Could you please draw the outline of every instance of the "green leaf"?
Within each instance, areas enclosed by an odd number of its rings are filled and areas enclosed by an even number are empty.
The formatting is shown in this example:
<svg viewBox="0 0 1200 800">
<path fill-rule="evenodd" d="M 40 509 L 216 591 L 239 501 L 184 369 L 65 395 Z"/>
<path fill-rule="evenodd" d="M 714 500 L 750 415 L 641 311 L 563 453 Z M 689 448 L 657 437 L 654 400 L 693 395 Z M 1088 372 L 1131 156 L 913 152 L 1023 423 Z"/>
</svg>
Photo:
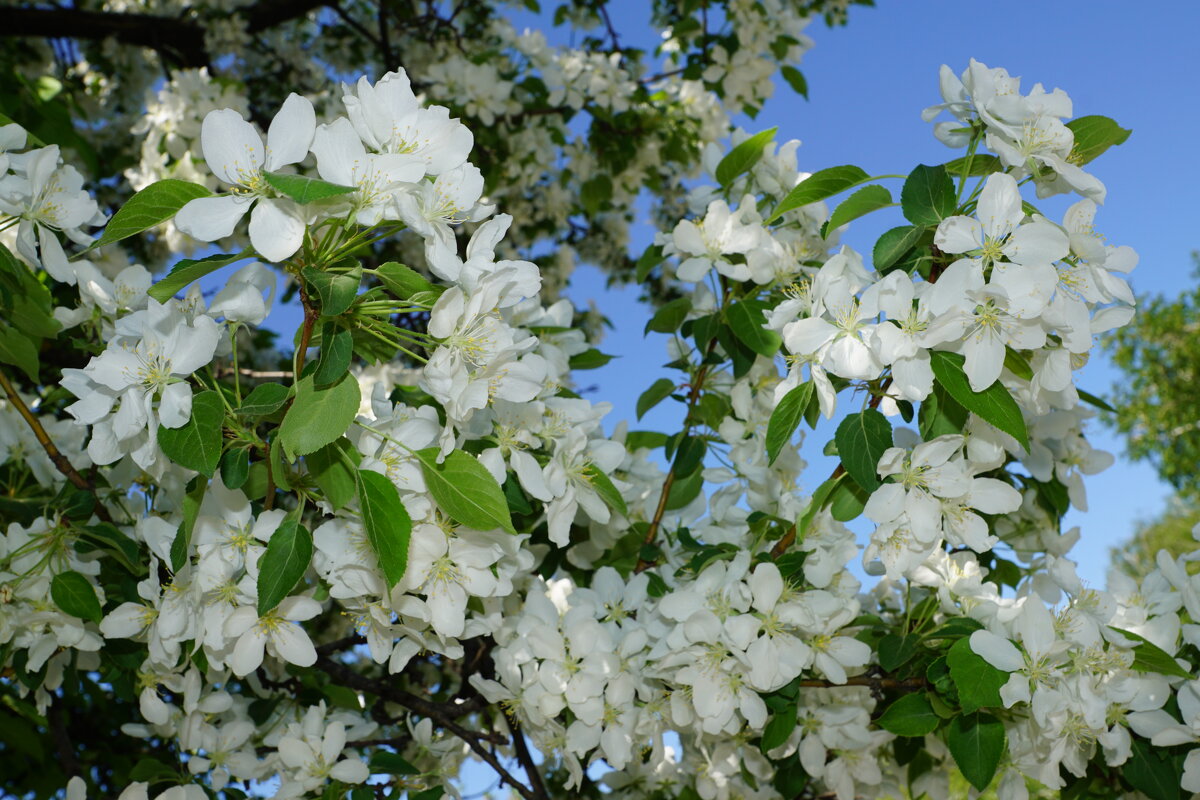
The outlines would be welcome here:
<svg viewBox="0 0 1200 800">
<path fill-rule="evenodd" d="M 442 785 L 429 788 L 408 794 L 408 800 L 440 800 L 445 794 L 445 789 Z"/>
<path fill-rule="evenodd" d="M 1002 701 L 999 691 L 1008 681 L 1009 673 L 1000 670 L 990 664 L 971 649 L 969 637 L 958 639 L 946 655 L 951 677 L 958 691 L 959 699 L 964 712 L 969 713 L 985 707 L 1001 707 Z"/>
<path fill-rule="evenodd" d="M 148 296 L 163 303 L 196 280 L 221 268 L 247 257 L 247 251 L 236 254 L 218 254 L 196 260 L 190 259 L 181 259 L 173 266 L 168 274 L 152 286 L 147 292 Z"/>
<path fill-rule="evenodd" d="M 774 139 L 777 129 L 773 127 L 756 134 L 741 142 L 722 158 L 715 171 L 715 178 L 722 187 L 726 187 L 742 174 L 748 172 L 759 161 L 766 146 Z"/>
<path fill-rule="evenodd" d="M 764 754 L 776 748 L 785 743 L 789 739 L 797 724 L 797 715 L 798 707 L 795 701 L 782 704 L 774 713 L 764 728 L 760 743 L 760 749 Z"/>
<path fill-rule="evenodd" d="M 1005 347 L 1004 367 L 1018 377 L 1028 381 L 1032 380 L 1034 374 L 1031 366 L 1025 357 L 1010 347 Z"/>
<path fill-rule="evenodd" d="M 334 442 L 319 449 L 305 456 L 305 464 L 311 477 L 335 511 L 343 507 L 356 495 L 355 471 L 351 465 L 356 466 L 362 458 L 346 438 L 340 438 Z"/>
<path fill-rule="evenodd" d="M 885 451 L 893 446 L 892 428 L 886 417 L 876 409 L 868 408 L 857 414 L 849 416 L 837 427 L 835 440 L 842 463 L 852 478 L 866 491 L 872 492 L 881 485 L 878 475 L 878 462 Z"/>
<path fill-rule="evenodd" d="M 663 304 L 646 324 L 644 331 L 671 334 L 679 330 L 691 308 L 691 300 L 686 297 L 681 297 Z"/>
<path fill-rule="evenodd" d="M 440 509 L 458 523 L 482 532 L 498 528 L 515 535 L 508 507 L 501 488 L 489 472 L 474 456 L 459 450 L 452 451 L 440 465 L 437 460 L 439 453 L 438 448 L 430 448 L 414 453 L 420 462 L 427 487 Z"/>
<path fill-rule="evenodd" d="M 1088 163 L 1096 158 L 1112 146 L 1123 144 L 1133 131 L 1121 127 L 1111 118 L 1098 115 L 1078 117 L 1065 125 L 1074 133 L 1074 143 L 1069 158 L 1070 163 L 1081 165 Z"/>
<path fill-rule="evenodd" d="M 661 245 L 656 245 L 652 244 L 646 248 L 636 263 L 635 272 L 635 278 L 636 282 L 641 283 L 645 281 L 652 270 L 664 260 L 663 249 Z"/>
<path fill-rule="evenodd" d="M 1153 800 L 1179 800 L 1181 793 L 1182 770 L 1179 758 L 1169 752 L 1153 746 L 1142 739 L 1134 737 L 1132 741 L 1132 752 L 1131 757 L 1122 768 L 1120 774 L 1134 789 L 1143 793 Z"/>
<path fill-rule="evenodd" d="M 356 191 L 355 187 L 340 185 L 313 178 L 298 175 L 264 171 L 262 174 L 267 183 L 278 192 L 299 204 L 304 205 L 312 202 L 346 194 Z"/>
<path fill-rule="evenodd" d="M 901 207 L 905 218 L 916 225 L 925 226 L 937 225 L 940 221 L 954 214 L 956 207 L 956 195 L 953 182 L 944 166 L 918 165 L 910 174 L 903 185 L 901 193 Z"/>
<path fill-rule="evenodd" d="M 971 784 L 980 791 L 984 791 L 992 781 L 1006 747 L 1006 738 L 1003 723 L 992 715 L 980 712 L 956 717 L 947 729 L 947 744 L 958 768 Z"/>
<path fill-rule="evenodd" d="M 609 507 L 624 515 L 628 515 L 628 509 L 625 501 L 609 477 L 604 474 L 595 464 L 588 464 L 584 471 L 593 488 Z"/>
<path fill-rule="evenodd" d="M 869 185 L 855 192 L 839 204 L 831 215 L 824 228 L 824 235 L 827 239 L 830 232 L 834 231 L 849 222 L 872 212 L 893 205 L 893 199 L 889 191 L 884 187 L 877 185 Z"/>
<path fill-rule="evenodd" d="M 897 634 L 888 634 L 881 638 L 876 647 L 880 665 L 886 672 L 893 672 L 913 658 L 917 651 L 920 637 L 914 634 L 901 635 Z"/>
<path fill-rule="evenodd" d="M 396 262 L 387 262 L 378 267 L 375 271 L 376 275 L 388 290 L 399 299 L 406 300 L 416 294 L 424 292 L 436 292 L 443 287 L 436 286 L 419 273 L 407 266 Z"/>
<path fill-rule="evenodd" d="M 1081 389 L 1077 389 L 1077 393 L 1080 399 L 1099 409 L 1113 413 L 1117 413 L 1115 408 L 1114 408 L 1102 398 Z"/>
<path fill-rule="evenodd" d="M 264 416 L 273 413 L 283 407 L 291 395 L 291 388 L 278 383 L 264 383 L 254 388 L 243 400 L 237 411 L 238 415 L 255 416 Z"/>
<path fill-rule="evenodd" d="M 99 623 L 102 617 L 102 608 L 93 586 L 83 574 L 73 571 L 64 571 L 55 575 L 51 582 L 51 597 L 57 606 L 64 612 L 79 619 Z"/>
<path fill-rule="evenodd" d="M 420 770 L 396 753 L 377 749 L 370 757 L 369 765 L 370 773 L 375 774 L 412 775 L 420 774 Z"/>
<path fill-rule="evenodd" d="M 574 370 L 583 370 L 599 368 L 610 362 L 615 356 L 603 353 L 595 348 L 591 349 L 570 357 L 569 362 L 569 367 Z"/>
<path fill-rule="evenodd" d="M 259 573 L 257 581 L 257 610 L 260 617 L 264 616 L 288 596 L 307 571 L 313 554 L 313 542 L 311 533 L 294 519 L 285 519 L 271 536 L 265 552 L 259 562 Z"/>
<path fill-rule="evenodd" d="M 228 489 L 239 489 L 245 484 L 249 474 L 249 451 L 243 447 L 238 447 L 226 451 L 222 456 L 220 462 L 220 471 L 222 482 Z"/>
<path fill-rule="evenodd" d="M 34 383 L 38 382 L 39 365 L 38 352 L 33 342 L 28 337 L 17 330 L 0 322 L 0 362 L 14 365 L 21 369 Z"/>
<path fill-rule="evenodd" d="M 765 440 L 769 463 L 773 464 L 784 446 L 790 441 L 812 398 L 815 386 L 811 380 L 792 388 L 779 402 L 769 418 Z"/>
<path fill-rule="evenodd" d="M 876 242 L 873 249 L 873 262 L 876 270 L 882 272 L 897 262 L 901 257 L 915 246 L 925 232 L 925 228 L 921 226 L 899 226 L 886 231 Z"/>
<path fill-rule="evenodd" d="M 164 179 L 151 184 L 133 195 L 111 218 L 99 239 L 88 247 L 85 252 L 119 241 L 154 227 L 172 218 L 185 205 L 192 200 L 212 196 L 212 192 L 202 185 L 176 179 Z"/>
<path fill-rule="evenodd" d="M 941 721 L 924 693 L 913 693 L 901 697 L 889 706 L 876 722 L 883 729 L 899 736 L 912 737 L 920 737 L 933 732 Z"/>
<path fill-rule="evenodd" d="M 937 380 L 959 404 L 1002 431 L 1012 435 L 1028 452 L 1030 444 L 1025 423 L 1019 407 L 1009 392 L 998 380 L 981 392 L 974 392 L 963 369 L 964 357 L 959 354 L 942 351 L 930 352 L 932 369 Z"/>
<path fill-rule="evenodd" d="M 158 443 L 165 455 L 179 465 L 196 471 L 209 478 L 213 476 L 221 457 L 222 443 L 222 429 L 224 421 L 224 406 L 217 391 L 209 390 L 194 395 L 192 399 L 192 413 L 188 421 L 180 428 L 170 429 L 160 425 L 158 431 Z"/>
<path fill-rule="evenodd" d="M 923 439 L 928 441 L 942 435 L 961 434 L 966 427 L 969 416 L 967 410 L 952 397 L 944 387 L 935 382 L 929 396 L 921 403 L 918 415 L 918 429 Z"/>
<path fill-rule="evenodd" d="M 801 71 L 790 65 L 786 65 L 781 68 L 781 75 L 788 83 L 792 89 L 807 100 L 809 99 L 807 82 Z"/>
<path fill-rule="evenodd" d="M 347 310 L 356 298 L 361 280 L 362 267 L 357 265 L 346 273 L 339 273 L 321 270 L 313 267 L 306 267 L 301 271 L 305 281 L 315 290 L 320 302 L 322 316 L 336 316 Z"/>
<path fill-rule="evenodd" d="M 600 174 L 582 183 L 580 190 L 580 201 L 583 208 L 589 215 L 596 215 L 612 198 L 613 186 L 611 178 L 605 174 Z"/>
<path fill-rule="evenodd" d="M 351 331 L 328 322 L 323 328 L 321 339 L 320 353 L 316 370 L 313 375 L 314 383 L 319 386 L 324 386 L 335 382 L 348 372 L 353 354 L 353 336 Z"/>
<path fill-rule="evenodd" d="M 1134 640 L 1139 643 L 1133 647 L 1134 660 L 1131 666 L 1133 670 L 1141 672 L 1151 672 L 1188 679 L 1192 677 L 1190 673 L 1179 665 L 1171 655 L 1139 634 L 1110 626 L 1111 629 L 1130 639 Z"/>
<path fill-rule="evenodd" d="M 659 378 L 648 389 L 639 396 L 636 406 L 636 413 L 638 421 L 647 412 L 672 393 L 675 389 L 675 383 L 668 378 Z"/>
<path fill-rule="evenodd" d="M 994 155 L 977 153 L 971 156 L 967 177 L 980 177 L 1005 170 L 1002 162 Z M 967 163 L 967 157 L 960 157 L 942 165 L 945 170 L 952 178 L 962 175 L 964 167 Z"/>
<path fill-rule="evenodd" d="M 387 581 L 389 591 L 402 579 L 407 567 L 409 545 L 412 527 L 411 519 L 394 484 L 385 476 L 369 470 L 358 470 L 356 476 L 362 521 L 368 540 Z"/>
<path fill-rule="evenodd" d="M 825 199 L 870 179 L 869 175 L 858 166 L 845 165 L 825 169 L 814 173 L 794 187 L 780 203 L 765 223 L 769 223 L 791 210 Z"/>
<path fill-rule="evenodd" d="M 209 483 L 200 476 L 196 476 L 189 484 L 183 499 L 182 507 L 183 517 L 172 543 L 169 553 L 172 572 L 178 572 L 188 560 L 190 553 L 191 540 L 195 524 Z"/>
<path fill-rule="evenodd" d="M 861 514 L 865 506 L 868 496 L 864 489 L 853 480 L 839 482 L 833 489 L 830 496 L 830 507 L 831 515 L 836 521 L 847 522 L 856 518 Z"/>
<path fill-rule="evenodd" d="M 298 381 L 294 386 L 295 398 L 283 420 L 279 430 L 279 438 L 290 459 L 294 460 L 294 456 L 306 455 L 339 439 L 353 422 L 358 412 L 361 397 L 358 381 L 351 375 L 346 375 L 339 381 L 327 387 L 317 388 L 311 375 Z"/>
<path fill-rule="evenodd" d="M 760 355 L 770 358 L 777 352 L 782 344 L 782 339 L 778 333 L 764 327 L 766 320 L 762 303 L 752 300 L 743 300 L 729 305 L 726 310 L 726 315 L 729 325 L 736 337 L 752 350 Z"/>
</svg>

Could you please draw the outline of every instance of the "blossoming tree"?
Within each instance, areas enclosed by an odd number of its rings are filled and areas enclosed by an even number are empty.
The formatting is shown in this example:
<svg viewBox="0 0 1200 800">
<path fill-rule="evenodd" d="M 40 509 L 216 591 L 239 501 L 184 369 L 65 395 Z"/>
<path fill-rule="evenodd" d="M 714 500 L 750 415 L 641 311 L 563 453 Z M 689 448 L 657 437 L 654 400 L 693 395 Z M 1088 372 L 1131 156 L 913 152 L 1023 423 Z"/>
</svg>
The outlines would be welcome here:
<svg viewBox="0 0 1200 800">
<path fill-rule="evenodd" d="M 946 163 L 874 178 L 854 165 L 799 172 L 795 144 L 733 130 L 730 146 L 705 145 L 701 180 L 638 261 L 636 277 L 664 286 L 650 329 L 670 334 L 669 371 L 639 396 L 639 413 L 670 399 L 684 409 L 680 431 L 602 430 L 606 407 L 572 393 L 572 372 L 602 362 L 565 302 L 544 300 L 540 266 L 521 255 L 537 245 L 526 204 L 489 186 L 477 131 L 418 93 L 403 69 L 285 97 L 255 125 L 247 103 L 195 73 L 204 100 L 172 113 L 203 116 L 184 140 L 160 129 L 160 168 L 107 219 L 62 150 L 14 122 L 0 129 L 5 248 L 0 249 L 0 432 L 5 528 L 0 539 L 0 703 L 5 790 L 18 796 L 439 798 L 471 759 L 520 797 L 747 798 L 946 796 L 951 771 L 1008 799 L 1060 789 L 1063 796 L 1177 798 L 1200 789 L 1200 585 L 1170 556 L 1142 581 L 1085 588 L 1066 554 L 1081 535 L 1061 525 L 1068 508 L 1087 509 L 1083 476 L 1107 465 L 1083 434 L 1096 399 L 1073 382 L 1097 335 L 1131 319 L 1133 250 L 1104 242 L 1092 225 L 1106 188 L 1083 167 L 1129 134 L 1107 117 L 1073 117 L 1070 98 L 973 61 L 961 75 L 943 67 L 940 103 L 924 112 L 942 142 L 966 151 Z M 284 364 L 262 332 L 281 274 L 303 313 Z M 907 219 L 863 254 L 835 243 L 844 224 L 896 204 Z M 832 475 L 807 474 L 800 446 L 821 417 L 835 420 Z M 636 192 L 601 169 L 612 194 L 566 180 L 559 188 L 590 212 Z M 128 254 L 209 246 L 162 274 Z M 1059 222 L 1035 204 L 1060 192 L 1081 196 Z M 207 297 L 197 281 L 233 264 L 239 267 Z M 470 84 L 470 64 L 427 67 Z M 705 92 L 682 74 L 662 92 Z M 157 99 L 179 104 L 177 76 L 165 82 Z M 867 529 L 863 550 L 845 523 Z"/>
</svg>

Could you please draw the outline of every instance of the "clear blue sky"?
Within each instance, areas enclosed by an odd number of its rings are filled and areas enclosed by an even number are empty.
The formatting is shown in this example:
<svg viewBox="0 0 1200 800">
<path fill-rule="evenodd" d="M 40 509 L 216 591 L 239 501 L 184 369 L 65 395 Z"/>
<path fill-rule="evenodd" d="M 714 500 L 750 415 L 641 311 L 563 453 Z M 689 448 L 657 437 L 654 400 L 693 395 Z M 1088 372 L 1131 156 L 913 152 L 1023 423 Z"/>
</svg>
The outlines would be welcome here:
<svg viewBox="0 0 1200 800">
<path fill-rule="evenodd" d="M 939 143 L 919 116 L 920 109 L 939 101 L 937 75 L 942 62 L 961 73 L 971 57 L 1023 77 L 1024 91 L 1037 82 L 1069 92 L 1076 115 L 1103 114 L 1134 130 L 1126 144 L 1108 151 L 1090 167 L 1108 186 L 1108 198 L 1095 223 L 1111 243 L 1132 245 L 1142 256 L 1131 280 L 1136 293 L 1178 294 L 1191 280 L 1190 252 L 1200 246 L 1194 187 L 1200 184 L 1200 160 L 1194 143 L 1200 126 L 1195 37 L 1200 28 L 1200 3 L 1166 1 L 1140 11 L 1125 4 L 1095 0 L 1020 1 L 1003 3 L 880 0 L 878 9 L 853 7 L 848 26 L 831 30 L 816 22 L 808 30 L 817 43 L 802 64 L 812 98 L 806 102 L 782 83 L 757 120 L 740 121 L 751 132 L 778 125 L 780 140 L 801 139 L 800 166 L 809 171 L 852 162 L 875 174 L 905 173 L 917 163 L 940 163 L 959 154 Z M 1111 548 L 1129 536 L 1136 521 L 1157 514 L 1170 492 L 1149 467 L 1123 459 L 1122 442 L 1096 423 L 1089 438 L 1118 457 L 1115 466 L 1088 480 L 1089 514 L 1072 513 L 1067 523 L 1081 525 L 1083 537 L 1073 554 L 1086 581 L 1103 586 Z M 593 298 L 615 324 L 600 349 L 622 357 L 603 369 L 579 374 L 579 384 L 598 388 L 587 396 L 615 404 L 609 420 L 633 419 L 637 394 L 661 374 L 657 367 L 666 360 L 660 340 L 649 344 L 640 336 L 647 314 L 636 302 L 637 289 L 607 290 L 598 272 L 584 268 L 577 273 L 569 294 L 580 304 Z M 898 222 L 882 213 L 855 223 L 843 240 L 866 252 L 880 233 Z M 1082 372 L 1080 386 L 1103 395 L 1120 376 L 1099 353 Z M 830 434 L 820 430 L 807 440 L 813 487 L 829 471 L 818 452 Z M 664 403 L 636 427 L 674 430 L 679 414 Z M 615 19 L 641 19 L 634 2 Z M 644 225 L 633 241 L 643 247 L 653 233 Z M 631 29 L 627 36 L 642 45 L 648 31 Z M 1042 204 L 1053 217 L 1066 202 Z"/>
</svg>

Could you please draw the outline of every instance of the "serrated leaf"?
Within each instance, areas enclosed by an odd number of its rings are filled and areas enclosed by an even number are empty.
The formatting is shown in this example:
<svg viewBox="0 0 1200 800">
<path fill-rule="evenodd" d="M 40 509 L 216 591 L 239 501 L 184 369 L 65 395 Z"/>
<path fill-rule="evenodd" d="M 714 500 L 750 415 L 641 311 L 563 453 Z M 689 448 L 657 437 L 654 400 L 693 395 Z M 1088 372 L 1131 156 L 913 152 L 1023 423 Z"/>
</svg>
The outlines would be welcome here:
<svg viewBox="0 0 1200 800">
<path fill-rule="evenodd" d="M 171 269 L 169 273 L 156 283 L 147 291 L 147 295 L 162 304 L 193 282 L 216 270 L 247 257 L 247 252 L 237 254 L 218 254 L 199 259 L 180 259 Z"/>
<path fill-rule="evenodd" d="M 249 451 L 243 447 L 238 447 L 224 452 L 220 461 L 220 471 L 222 483 L 229 489 L 239 489 L 245 484 L 249 474 Z"/>
<path fill-rule="evenodd" d="M 901 635 L 897 634 L 889 634 L 882 637 L 876 646 L 880 666 L 887 672 L 893 672 L 908 662 L 916 654 L 918 645 L 921 637 L 914 634 Z"/>
<path fill-rule="evenodd" d="M 279 429 L 279 440 L 292 461 L 298 455 L 306 455 L 339 439 L 352 424 L 358 412 L 361 396 L 358 382 L 353 375 L 346 375 L 338 382 L 326 387 L 317 387 L 311 374 L 294 385 L 294 399 Z"/>
<path fill-rule="evenodd" d="M 663 304 L 655 313 L 645 326 L 644 332 L 674 333 L 679 330 L 691 308 L 691 300 L 686 297 L 681 297 Z"/>
<path fill-rule="evenodd" d="M 270 414 L 283 407 L 292 392 L 291 388 L 281 384 L 271 383 L 264 383 L 254 388 L 243 400 L 237 411 L 238 415 L 257 416 L 262 416 Z"/>
<path fill-rule="evenodd" d="M 119 241 L 154 227 L 173 217 L 185 205 L 192 200 L 212 196 L 212 192 L 202 185 L 177 179 L 164 179 L 151 184 L 133 195 L 113 216 L 97 241 L 90 245 L 85 252 Z"/>
<path fill-rule="evenodd" d="M 783 199 L 765 223 L 769 223 L 791 210 L 825 199 L 870 179 L 869 175 L 859 167 L 851 165 L 843 165 L 818 171 L 796 185 Z"/>
<path fill-rule="evenodd" d="M 876 409 L 868 408 L 857 414 L 849 416 L 837 427 L 835 438 L 839 456 L 847 472 L 866 492 L 873 492 L 881 485 L 877 470 L 879 460 L 887 449 L 893 446 L 892 428 L 886 417 Z"/>
<path fill-rule="evenodd" d="M 1078 117 L 1065 125 L 1074 133 L 1074 142 L 1069 159 L 1072 164 L 1081 165 L 1088 163 L 1096 158 L 1112 146 L 1122 144 L 1131 136 L 1132 130 L 1122 128 L 1111 118 L 1098 115 Z"/>
<path fill-rule="evenodd" d="M 958 691 L 959 700 L 964 712 L 969 713 L 985 707 L 998 707 L 1002 705 L 1002 700 L 998 690 L 1008 682 L 1009 674 L 993 666 L 971 649 L 969 638 L 961 638 L 951 647 L 946 656 L 951 676 Z"/>
<path fill-rule="evenodd" d="M 224 421 L 224 406 L 216 391 L 208 390 L 194 395 L 192 399 L 192 412 L 188 421 L 181 428 L 170 429 L 160 425 L 158 431 L 158 443 L 164 454 L 172 461 L 179 465 L 196 471 L 209 478 L 213 476 L 221 457 L 222 443 L 222 429 Z"/>
<path fill-rule="evenodd" d="M 499 528 L 515 535 L 510 513 L 501 488 L 491 474 L 474 456 L 459 450 L 452 451 L 442 463 L 438 464 L 439 449 L 430 448 L 414 453 L 420 462 L 427 486 L 439 508 L 455 521 L 467 527 L 482 531 Z"/>
<path fill-rule="evenodd" d="M 611 508 L 623 515 L 628 515 L 628 509 L 625 500 L 612 482 L 610 478 L 601 471 L 593 464 L 588 464 L 584 471 L 585 475 L 591 483 L 592 487 L 605 503 Z"/>
<path fill-rule="evenodd" d="M 1140 635 L 1126 630 L 1110 626 L 1115 631 L 1128 638 L 1139 642 L 1133 648 L 1134 660 L 1131 666 L 1133 670 L 1141 672 L 1151 672 L 1164 675 L 1189 679 L 1193 676 L 1179 665 L 1171 655 Z"/>
<path fill-rule="evenodd" d="M 668 378 L 659 378 L 650 387 L 639 396 L 636 406 L 636 414 L 638 421 L 647 412 L 672 393 L 675 389 L 675 383 Z"/>
<path fill-rule="evenodd" d="M 1002 431 L 1011 435 L 1028 451 L 1030 447 L 1027 429 L 1019 407 L 1012 396 L 999 380 L 980 392 L 973 391 L 963 368 L 965 359 L 962 355 L 943 351 L 932 351 L 930 355 L 932 369 L 937 380 L 959 404 Z"/>
<path fill-rule="evenodd" d="M 326 271 L 306 266 L 302 271 L 303 278 L 315 291 L 319 299 L 321 316 L 336 316 L 347 310 L 356 298 L 361 280 L 362 267 L 357 265 L 352 269 L 343 273 Z"/>
<path fill-rule="evenodd" d="M 824 235 L 827 239 L 829 234 L 851 221 L 874 211 L 893 205 L 893 200 L 891 194 L 885 187 L 877 185 L 869 185 L 855 192 L 837 206 L 825 224 Z"/>
<path fill-rule="evenodd" d="M 843 480 L 836 485 L 830 495 L 829 506 L 831 515 L 836 521 L 847 522 L 856 518 L 862 513 L 868 498 L 867 492 L 856 482 L 852 480 Z"/>
<path fill-rule="evenodd" d="M 351 331 L 328 322 L 323 328 L 318 362 L 313 377 L 316 385 L 323 386 L 333 383 L 348 372 L 353 357 L 353 336 Z"/>
<path fill-rule="evenodd" d="M 774 138 L 778 128 L 773 127 L 758 133 L 741 142 L 722 158 L 717 167 L 714 174 L 717 181 L 722 187 L 726 187 L 742 174 L 750 170 L 760 159 L 765 148 Z"/>
<path fill-rule="evenodd" d="M 769 466 L 774 463 L 785 444 L 787 444 L 796 430 L 813 395 L 814 385 L 811 380 L 792 388 L 779 402 L 769 418 L 765 440 Z"/>
<path fill-rule="evenodd" d="M 321 200 L 350 193 L 356 191 L 355 187 L 342 185 L 300 175 L 263 171 L 262 176 L 271 187 L 281 194 L 302 205 Z"/>
<path fill-rule="evenodd" d="M 947 744 L 958 768 L 971 784 L 980 791 L 984 791 L 992 781 L 1005 750 L 1006 738 L 1003 723 L 992 715 L 980 712 L 962 715 L 953 719 L 947 731 Z"/>
<path fill-rule="evenodd" d="M 1182 771 L 1178 758 L 1168 751 L 1164 751 L 1137 737 L 1133 737 L 1131 757 L 1121 770 L 1121 776 L 1135 789 L 1153 800 L 1180 800 Z"/>
<path fill-rule="evenodd" d="M 944 166 L 918 165 L 910 174 L 903 185 L 901 193 L 901 207 L 905 218 L 916 225 L 925 226 L 937 225 L 941 220 L 953 215 L 956 208 L 956 195 L 953 182 Z"/>
<path fill-rule="evenodd" d="M 399 299 L 406 300 L 414 295 L 424 292 L 435 292 L 442 287 L 436 286 L 422 275 L 411 268 L 397 262 L 387 262 L 376 269 L 375 274 L 389 291 Z"/>
<path fill-rule="evenodd" d="M 264 616 L 288 596 L 307 571 L 313 554 L 313 542 L 311 532 L 294 520 L 286 518 L 269 538 L 265 552 L 258 562 L 259 572 L 257 583 L 257 611 L 260 617 Z"/>
<path fill-rule="evenodd" d="M 82 574 L 72 571 L 64 571 L 55 575 L 51 582 L 50 590 L 52 601 L 64 612 L 79 619 L 99 623 L 102 617 L 102 608 L 93 586 Z"/>
<path fill-rule="evenodd" d="M 796 726 L 798 707 L 795 701 L 780 704 L 764 728 L 760 743 L 760 749 L 764 754 L 787 742 Z"/>
<path fill-rule="evenodd" d="M 1005 170 L 1003 164 L 996 155 L 975 153 L 971 158 L 969 164 L 965 156 L 953 160 L 942 165 L 947 173 L 953 177 L 962 176 L 964 168 L 968 168 L 967 177 L 980 177 Z"/>
<path fill-rule="evenodd" d="M 873 249 L 873 262 L 876 270 L 882 272 L 894 264 L 920 240 L 925 230 L 923 226 L 899 226 L 886 231 L 876 242 Z"/>
<path fill-rule="evenodd" d="M 726 308 L 726 318 L 731 329 L 736 337 L 757 354 L 770 358 L 777 352 L 782 344 L 782 339 L 776 331 L 765 328 L 766 320 L 762 304 L 752 300 L 745 300 L 732 303 Z"/>
<path fill-rule="evenodd" d="M 362 523 L 369 542 L 387 582 L 389 592 L 403 577 L 407 568 L 409 544 L 412 528 L 411 518 L 401 500 L 395 485 L 385 476 L 369 470 L 357 470 L 356 478 Z"/>
<path fill-rule="evenodd" d="M 913 693 L 901 697 L 889 706 L 876 722 L 883 729 L 899 736 L 912 737 L 920 737 L 933 732 L 941 724 L 941 719 L 935 712 L 928 698 L 922 693 Z"/>
<path fill-rule="evenodd" d="M 355 496 L 355 468 L 362 458 L 346 438 L 340 438 L 334 442 L 319 449 L 305 456 L 305 462 L 309 475 L 321 490 L 334 510 L 344 507 Z"/>
</svg>

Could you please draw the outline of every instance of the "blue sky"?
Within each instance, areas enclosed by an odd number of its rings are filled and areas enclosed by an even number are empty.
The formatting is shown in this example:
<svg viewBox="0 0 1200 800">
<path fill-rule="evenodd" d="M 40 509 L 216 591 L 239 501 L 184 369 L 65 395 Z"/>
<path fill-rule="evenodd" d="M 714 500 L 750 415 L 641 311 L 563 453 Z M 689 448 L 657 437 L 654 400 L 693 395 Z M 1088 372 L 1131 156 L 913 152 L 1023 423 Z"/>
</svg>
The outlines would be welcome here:
<svg viewBox="0 0 1200 800">
<path fill-rule="evenodd" d="M 1177 2 L 1157 3 L 1153 13 L 1136 13 L 1122 3 L 1074 0 L 995 3 L 880 0 L 878 9 L 853 7 L 849 25 L 832 30 L 817 22 L 807 30 L 817 44 L 800 65 L 809 83 L 809 102 L 797 96 L 783 82 L 756 120 L 738 120 L 750 133 L 777 125 L 779 140 L 800 139 L 799 166 L 809 171 L 853 162 L 873 174 L 906 173 L 918 163 L 941 163 L 960 154 L 937 141 L 919 115 L 922 108 L 940 101 L 936 75 L 944 62 L 960 73 L 971 57 L 1023 77 L 1024 91 L 1037 82 L 1064 89 L 1073 98 L 1075 115 L 1103 114 L 1134 131 L 1127 143 L 1102 155 L 1089 169 L 1108 185 L 1108 199 L 1097 215 L 1096 226 L 1112 243 L 1134 246 L 1142 258 L 1130 281 L 1137 293 L 1177 294 L 1191 282 L 1190 251 L 1200 247 L 1200 230 L 1192 200 L 1200 178 L 1200 161 L 1193 143 L 1200 128 L 1200 95 L 1195 86 L 1194 35 L 1200 28 L 1200 4 Z M 1123 442 L 1096 421 L 1089 432 L 1093 444 L 1118 456 L 1112 469 L 1088 479 L 1089 513 L 1072 512 L 1067 525 L 1081 525 L 1082 538 L 1073 555 L 1086 582 L 1103 586 L 1111 548 L 1129 536 L 1137 521 L 1158 514 L 1170 492 L 1148 465 L 1123 458 Z M 640 335 L 648 314 L 636 302 L 637 288 L 608 290 L 598 271 L 584 267 L 574 277 L 569 295 L 581 304 L 593 299 L 615 324 L 600 349 L 621 357 L 602 369 L 579 375 L 580 386 L 597 386 L 588 396 L 615 405 L 609 420 L 633 419 L 637 394 L 662 373 L 658 368 L 666 359 L 661 339 L 649 343 Z M 854 223 L 842 240 L 863 252 L 897 219 L 882 212 Z M 1098 352 L 1080 374 L 1079 386 L 1103 396 L 1121 376 Z M 811 465 L 803 479 L 810 490 L 830 471 L 819 451 L 832 433 L 821 429 L 809 435 L 804 452 Z M 680 412 L 664 403 L 633 428 L 676 429 Z M 1062 198 L 1040 204 L 1053 219 L 1069 202 Z M 634 236 L 635 250 L 649 241 L 653 231 L 644 225 Z"/>
</svg>

